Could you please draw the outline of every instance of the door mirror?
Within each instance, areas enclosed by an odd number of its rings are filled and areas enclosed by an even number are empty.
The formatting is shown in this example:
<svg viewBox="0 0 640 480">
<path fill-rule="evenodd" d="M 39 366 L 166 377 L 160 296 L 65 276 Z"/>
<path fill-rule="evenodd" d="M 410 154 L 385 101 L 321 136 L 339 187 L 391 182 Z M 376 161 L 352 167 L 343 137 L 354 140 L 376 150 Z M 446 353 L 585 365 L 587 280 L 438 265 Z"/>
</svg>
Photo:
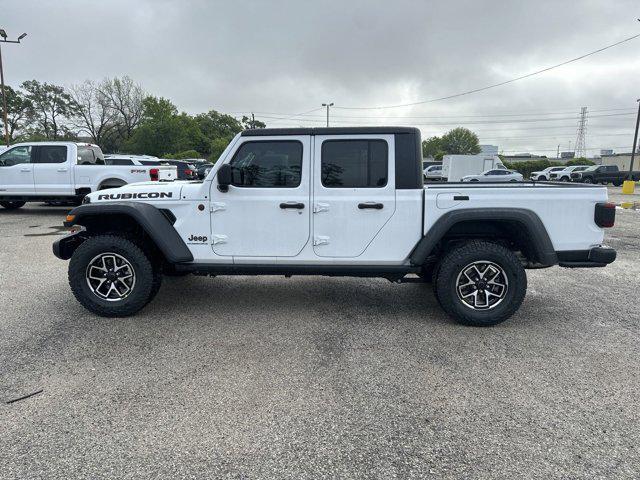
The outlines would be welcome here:
<svg viewBox="0 0 640 480">
<path fill-rule="evenodd" d="M 227 192 L 229 187 L 232 183 L 232 168 L 230 164 L 223 164 L 218 170 L 216 175 L 218 184 L 219 191 L 223 192 Z"/>
</svg>

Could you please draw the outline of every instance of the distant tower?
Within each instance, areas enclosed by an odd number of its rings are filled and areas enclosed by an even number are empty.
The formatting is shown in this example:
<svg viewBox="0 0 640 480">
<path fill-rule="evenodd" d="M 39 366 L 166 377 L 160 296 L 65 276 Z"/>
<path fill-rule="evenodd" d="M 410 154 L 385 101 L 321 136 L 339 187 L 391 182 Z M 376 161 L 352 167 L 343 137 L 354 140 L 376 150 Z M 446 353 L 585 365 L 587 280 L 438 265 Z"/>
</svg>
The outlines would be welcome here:
<svg viewBox="0 0 640 480">
<path fill-rule="evenodd" d="M 578 124 L 576 144 L 575 145 L 575 157 L 577 158 L 582 157 L 586 158 L 587 154 L 585 140 L 586 142 L 587 122 L 587 107 L 582 107 L 580 116 Z"/>
</svg>

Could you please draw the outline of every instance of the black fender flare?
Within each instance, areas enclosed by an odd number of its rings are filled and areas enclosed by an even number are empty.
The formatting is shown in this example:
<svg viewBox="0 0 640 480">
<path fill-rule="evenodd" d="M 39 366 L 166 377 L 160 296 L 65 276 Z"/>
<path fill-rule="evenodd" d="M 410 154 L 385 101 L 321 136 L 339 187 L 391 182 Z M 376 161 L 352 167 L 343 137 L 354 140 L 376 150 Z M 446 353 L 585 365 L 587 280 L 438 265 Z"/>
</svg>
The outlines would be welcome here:
<svg viewBox="0 0 640 480">
<path fill-rule="evenodd" d="M 558 260 L 555 250 L 544 225 L 536 213 L 530 210 L 518 208 L 478 208 L 476 209 L 462 209 L 451 211 L 441 216 L 422 239 L 415 246 L 410 256 L 410 260 L 413 265 L 423 265 L 438 243 L 455 224 L 469 220 L 478 221 L 506 221 L 515 222 L 526 229 L 527 234 L 532 243 L 534 252 L 539 263 L 548 266 L 557 264 Z"/>
<path fill-rule="evenodd" d="M 68 215 L 68 221 L 63 223 L 67 228 L 76 225 L 87 227 L 91 220 L 109 215 L 125 215 L 133 219 L 155 243 L 169 263 L 193 262 L 193 255 L 167 217 L 157 208 L 150 204 L 134 202 L 115 202 L 110 203 L 85 204 L 71 210 Z M 77 234 L 65 237 L 57 241 L 54 245 L 54 254 L 60 258 L 69 259 L 78 243 L 79 239 Z"/>
</svg>

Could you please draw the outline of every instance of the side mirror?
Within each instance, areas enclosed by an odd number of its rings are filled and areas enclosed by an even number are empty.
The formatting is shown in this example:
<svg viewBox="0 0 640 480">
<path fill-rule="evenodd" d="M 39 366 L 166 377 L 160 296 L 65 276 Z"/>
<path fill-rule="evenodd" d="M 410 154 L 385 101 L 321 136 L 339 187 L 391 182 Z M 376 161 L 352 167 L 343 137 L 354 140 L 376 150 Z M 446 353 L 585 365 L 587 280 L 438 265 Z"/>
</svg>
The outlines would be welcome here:
<svg viewBox="0 0 640 480">
<path fill-rule="evenodd" d="M 218 186 L 219 191 L 223 192 L 227 192 L 229 187 L 232 183 L 232 169 L 231 165 L 227 164 L 223 164 L 218 170 L 216 175 Z"/>
</svg>

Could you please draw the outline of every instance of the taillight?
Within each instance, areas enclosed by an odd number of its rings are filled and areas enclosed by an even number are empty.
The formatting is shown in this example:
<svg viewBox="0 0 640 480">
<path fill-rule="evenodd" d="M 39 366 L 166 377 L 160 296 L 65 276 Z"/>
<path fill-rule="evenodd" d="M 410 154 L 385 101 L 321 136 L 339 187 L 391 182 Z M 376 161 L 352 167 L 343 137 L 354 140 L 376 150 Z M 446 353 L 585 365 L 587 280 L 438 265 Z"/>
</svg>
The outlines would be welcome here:
<svg viewBox="0 0 640 480">
<path fill-rule="evenodd" d="M 192 175 L 193 173 L 194 172 L 190 169 L 186 169 L 185 172 L 186 175 Z"/>
<path fill-rule="evenodd" d="M 151 181 L 158 181 L 159 179 L 159 169 L 155 168 L 153 168 L 149 170 L 149 172 Z"/>
<path fill-rule="evenodd" d="M 615 212 L 616 204 L 609 202 L 605 203 L 597 203 L 595 207 L 594 220 L 597 225 L 602 228 L 609 228 L 614 226 L 615 220 Z"/>
</svg>

